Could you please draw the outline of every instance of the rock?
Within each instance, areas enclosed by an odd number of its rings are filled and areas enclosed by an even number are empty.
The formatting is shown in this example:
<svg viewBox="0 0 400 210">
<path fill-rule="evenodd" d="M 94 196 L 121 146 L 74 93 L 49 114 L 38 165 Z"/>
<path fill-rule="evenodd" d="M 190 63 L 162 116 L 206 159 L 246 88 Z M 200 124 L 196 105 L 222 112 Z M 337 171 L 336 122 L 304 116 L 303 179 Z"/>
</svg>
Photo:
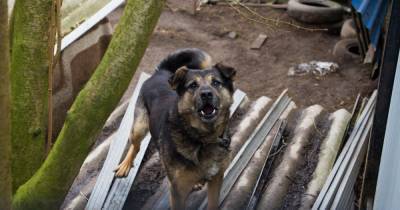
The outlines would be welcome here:
<svg viewBox="0 0 400 210">
<path fill-rule="evenodd" d="M 232 39 L 236 39 L 238 35 L 237 34 L 236 32 L 232 31 L 228 33 L 228 37 Z"/>
</svg>

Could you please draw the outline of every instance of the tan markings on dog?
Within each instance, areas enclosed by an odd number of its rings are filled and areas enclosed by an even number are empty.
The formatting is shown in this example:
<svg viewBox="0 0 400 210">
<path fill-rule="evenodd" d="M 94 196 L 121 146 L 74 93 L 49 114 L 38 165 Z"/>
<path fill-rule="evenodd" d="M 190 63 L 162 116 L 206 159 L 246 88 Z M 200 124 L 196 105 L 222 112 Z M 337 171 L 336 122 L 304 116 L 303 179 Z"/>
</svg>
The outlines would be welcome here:
<svg viewBox="0 0 400 210">
<path fill-rule="evenodd" d="M 201 121 L 197 115 L 197 113 L 190 113 L 192 114 L 187 114 L 183 116 L 185 119 L 186 120 L 190 123 L 191 127 L 195 128 L 204 133 L 210 132 L 209 128 L 205 126 L 205 124 Z"/>
<path fill-rule="evenodd" d="M 196 172 L 190 170 L 180 169 L 175 170 L 173 177 L 175 178 L 172 180 L 170 180 L 170 197 L 171 209 L 174 210 L 181 210 L 185 209 L 185 204 L 187 197 L 192 190 L 193 186 L 199 182 L 200 178 Z"/>
<path fill-rule="evenodd" d="M 139 97 L 136 106 L 134 119 L 134 123 L 129 139 L 131 143 L 127 153 L 124 159 L 117 167 L 114 171 L 116 171 L 115 176 L 120 177 L 127 176 L 132 165 L 132 163 L 136 156 L 140 148 L 141 142 L 149 129 L 149 116 L 144 104 L 142 97 Z"/>
<path fill-rule="evenodd" d="M 196 81 L 199 86 L 201 86 L 208 85 L 207 81 L 201 76 L 196 75 L 195 77 L 194 75 L 194 80 Z"/>
<path fill-rule="evenodd" d="M 208 183 L 208 189 L 207 193 L 208 201 L 207 209 L 210 210 L 218 210 L 219 208 L 219 203 L 220 191 L 223 181 L 223 172 L 220 172 L 220 173 L 213 177 L 213 179 L 209 182 Z"/>
<path fill-rule="evenodd" d="M 185 76 L 188 71 L 187 67 L 185 66 L 184 66 L 180 68 L 176 71 L 171 84 L 174 84 L 170 87 L 173 89 L 176 89 L 178 84 L 180 84 L 185 78 Z"/>
<path fill-rule="evenodd" d="M 207 84 L 211 84 L 212 80 L 213 82 L 214 76 L 210 74 L 208 74 L 205 76 L 205 80 L 209 83 Z"/>
<path fill-rule="evenodd" d="M 198 82 L 199 83 L 203 82 L 202 81 L 202 77 L 197 75 L 195 76 L 194 77 L 194 81 Z"/>
<path fill-rule="evenodd" d="M 196 112 L 194 105 L 194 101 L 192 93 L 186 92 L 181 98 L 178 103 L 178 112 L 181 114 L 193 113 Z"/>
<path fill-rule="evenodd" d="M 202 63 L 201 64 L 201 68 L 203 69 L 210 68 L 212 64 L 212 58 L 207 54 L 206 54 L 204 59 Z"/>
<path fill-rule="evenodd" d="M 218 108 L 222 109 L 225 108 L 230 107 L 233 102 L 233 100 L 230 93 L 227 89 L 223 88 L 220 92 L 217 92 L 217 93 L 221 100 L 220 107 Z"/>
<path fill-rule="evenodd" d="M 199 157 L 198 152 L 199 154 L 200 147 L 199 145 L 193 144 L 191 142 L 184 139 L 181 133 L 177 132 L 171 131 L 171 135 L 173 138 L 176 145 L 177 151 L 183 156 L 187 159 L 191 161 L 196 165 L 199 164 Z"/>
<path fill-rule="evenodd" d="M 224 109 L 228 109 L 230 108 L 227 108 L 231 106 L 233 102 L 233 98 L 232 98 L 231 94 L 228 89 L 224 88 L 220 88 L 219 90 L 216 88 L 212 86 L 211 86 L 219 99 L 220 99 L 220 103 L 221 102 L 218 108 L 221 110 Z M 207 81 L 209 81 L 211 83 L 215 78 L 211 75 L 207 75 Z"/>
</svg>

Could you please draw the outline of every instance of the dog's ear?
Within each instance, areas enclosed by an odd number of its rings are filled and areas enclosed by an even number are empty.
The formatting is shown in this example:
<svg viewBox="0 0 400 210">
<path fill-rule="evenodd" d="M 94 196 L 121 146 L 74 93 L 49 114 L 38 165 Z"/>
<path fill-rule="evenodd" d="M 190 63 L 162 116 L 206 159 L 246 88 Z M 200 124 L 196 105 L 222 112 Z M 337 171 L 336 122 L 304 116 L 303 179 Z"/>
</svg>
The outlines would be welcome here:
<svg viewBox="0 0 400 210">
<path fill-rule="evenodd" d="M 188 68 L 185 66 L 181 67 L 180 67 L 169 80 L 169 82 L 171 86 L 172 89 L 177 90 L 180 86 L 184 84 L 186 75 L 188 71 Z"/>
<path fill-rule="evenodd" d="M 236 74 L 236 70 L 233 68 L 225 65 L 221 63 L 217 63 L 214 67 L 218 70 L 223 77 L 230 80 L 233 80 Z"/>
</svg>

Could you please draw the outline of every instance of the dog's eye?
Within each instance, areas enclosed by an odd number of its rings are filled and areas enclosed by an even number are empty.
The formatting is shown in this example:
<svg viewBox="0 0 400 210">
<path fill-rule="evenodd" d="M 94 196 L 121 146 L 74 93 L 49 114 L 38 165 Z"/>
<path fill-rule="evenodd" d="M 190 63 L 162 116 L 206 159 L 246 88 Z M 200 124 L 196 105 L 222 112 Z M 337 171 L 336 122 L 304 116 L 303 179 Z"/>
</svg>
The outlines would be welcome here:
<svg viewBox="0 0 400 210">
<path fill-rule="evenodd" d="M 194 82 L 192 83 L 188 86 L 188 88 L 193 90 L 198 88 L 198 84 Z"/>
<path fill-rule="evenodd" d="M 219 87 L 221 84 L 221 82 L 217 80 L 213 80 L 212 83 L 213 86 L 215 87 Z"/>
</svg>

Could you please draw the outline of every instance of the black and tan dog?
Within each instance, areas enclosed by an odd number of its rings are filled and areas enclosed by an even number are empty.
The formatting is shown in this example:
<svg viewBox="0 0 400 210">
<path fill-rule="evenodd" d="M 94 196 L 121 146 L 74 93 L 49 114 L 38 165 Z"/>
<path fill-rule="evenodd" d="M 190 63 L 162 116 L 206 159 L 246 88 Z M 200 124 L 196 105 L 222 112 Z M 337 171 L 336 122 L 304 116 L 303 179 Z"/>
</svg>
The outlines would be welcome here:
<svg viewBox="0 0 400 210">
<path fill-rule="evenodd" d="M 185 49 L 173 53 L 161 62 L 154 73 L 143 85 L 136 105 L 133 129 L 130 137 L 131 145 L 125 158 L 116 170 L 116 176 L 126 176 L 140 147 L 140 143 L 149 129 L 153 140 L 157 142 L 160 154 L 170 185 L 170 202 L 172 210 L 180 210 L 185 208 L 185 200 L 196 184 L 208 182 L 208 209 L 218 209 L 219 192 L 222 184 L 223 174 L 229 158 L 229 138 L 222 137 L 225 133 L 230 113 L 229 108 L 232 103 L 233 85 L 233 78 L 236 72 L 233 68 L 218 64 L 211 66 L 211 59 L 209 55 L 198 49 Z"/>
</svg>

